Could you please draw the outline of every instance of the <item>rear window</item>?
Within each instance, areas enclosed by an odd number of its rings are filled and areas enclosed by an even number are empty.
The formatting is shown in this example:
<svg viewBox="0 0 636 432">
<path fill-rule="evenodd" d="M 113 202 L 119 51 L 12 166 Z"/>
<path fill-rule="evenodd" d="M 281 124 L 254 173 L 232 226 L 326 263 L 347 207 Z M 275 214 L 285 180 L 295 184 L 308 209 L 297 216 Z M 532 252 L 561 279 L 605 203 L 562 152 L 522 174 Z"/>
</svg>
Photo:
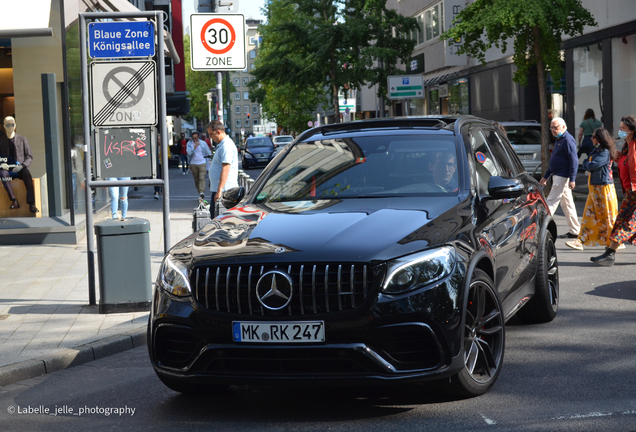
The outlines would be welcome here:
<svg viewBox="0 0 636 432">
<path fill-rule="evenodd" d="M 288 143 L 293 141 L 293 138 L 291 137 L 277 137 L 279 138 L 275 138 L 275 142 L 278 143 Z"/>
<path fill-rule="evenodd" d="M 532 126 L 504 126 L 506 130 L 507 136 L 509 140 L 512 144 L 519 145 L 527 144 L 528 145 L 541 145 L 541 125 L 534 125 Z"/>
</svg>

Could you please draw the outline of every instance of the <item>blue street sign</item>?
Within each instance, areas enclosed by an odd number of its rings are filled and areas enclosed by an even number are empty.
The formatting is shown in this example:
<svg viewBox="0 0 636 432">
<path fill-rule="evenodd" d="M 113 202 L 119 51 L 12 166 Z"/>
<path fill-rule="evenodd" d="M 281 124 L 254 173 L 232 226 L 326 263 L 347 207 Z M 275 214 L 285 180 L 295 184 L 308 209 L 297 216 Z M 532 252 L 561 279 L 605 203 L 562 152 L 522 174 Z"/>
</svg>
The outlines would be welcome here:
<svg viewBox="0 0 636 432">
<path fill-rule="evenodd" d="M 154 27 L 151 21 L 132 21 L 128 22 L 93 22 L 89 24 L 89 44 L 89 54 L 91 58 L 113 58 L 136 57 L 147 57 L 154 56 L 155 52 L 155 41 Z"/>
</svg>

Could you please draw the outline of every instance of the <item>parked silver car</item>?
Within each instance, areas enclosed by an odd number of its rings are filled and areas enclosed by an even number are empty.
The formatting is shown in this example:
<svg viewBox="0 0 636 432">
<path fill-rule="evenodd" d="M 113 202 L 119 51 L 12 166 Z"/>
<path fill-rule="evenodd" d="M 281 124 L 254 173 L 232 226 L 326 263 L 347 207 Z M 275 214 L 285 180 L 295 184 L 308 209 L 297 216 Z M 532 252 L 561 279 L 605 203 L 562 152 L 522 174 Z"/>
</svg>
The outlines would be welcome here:
<svg viewBox="0 0 636 432">
<path fill-rule="evenodd" d="M 535 121 L 521 121 L 519 122 L 500 122 L 506 131 L 508 139 L 509 140 L 527 172 L 539 179 L 543 173 L 541 165 L 541 124 Z"/>
</svg>

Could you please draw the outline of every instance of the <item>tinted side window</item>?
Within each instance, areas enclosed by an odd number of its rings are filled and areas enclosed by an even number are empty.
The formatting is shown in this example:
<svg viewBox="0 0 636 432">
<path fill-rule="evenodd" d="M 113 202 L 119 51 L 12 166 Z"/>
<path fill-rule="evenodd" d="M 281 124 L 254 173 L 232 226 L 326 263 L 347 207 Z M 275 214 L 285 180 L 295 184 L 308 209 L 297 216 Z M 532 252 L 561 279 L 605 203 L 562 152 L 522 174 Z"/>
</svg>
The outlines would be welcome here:
<svg viewBox="0 0 636 432">
<path fill-rule="evenodd" d="M 518 173 L 514 168 L 512 163 L 507 153 L 506 153 L 500 140 L 497 136 L 494 130 L 486 129 L 482 131 L 486 137 L 488 141 L 489 146 L 504 176 L 511 177 L 515 177 Z"/>
<path fill-rule="evenodd" d="M 519 174 L 526 171 L 525 167 L 524 167 L 516 153 L 506 138 L 502 137 L 504 136 L 495 130 L 496 137 L 500 142 L 503 148 L 506 152 L 513 166 L 513 169 Z"/>
<path fill-rule="evenodd" d="M 484 195 L 488 195 L 488 183 L 491 176 L 498 176 L 502 174 L 495 161 L 484 136 L 480 130 L 472 130 L 470 134 L 470 140 L 474 155 L 477 178 L 477 188 L 480 194 Z"/>
</svg>

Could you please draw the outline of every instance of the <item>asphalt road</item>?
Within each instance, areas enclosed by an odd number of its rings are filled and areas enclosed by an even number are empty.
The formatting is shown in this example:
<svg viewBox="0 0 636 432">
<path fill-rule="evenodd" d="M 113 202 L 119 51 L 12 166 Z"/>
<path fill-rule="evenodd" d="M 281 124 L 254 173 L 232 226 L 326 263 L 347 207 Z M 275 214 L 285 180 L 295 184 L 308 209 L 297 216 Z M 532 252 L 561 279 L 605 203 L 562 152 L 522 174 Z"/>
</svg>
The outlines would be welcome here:
<svg viewBox="0 0 636 432">
<path fill-rule="evenodd" d="M 0 431 L 122 430 L 259 431 L 481 431 L 636 431 L 636 281 L 636 246 L 618 252 L 616 266 L 609 268 L 593 266 L 588 258 L 603 252 L 600 247 L 577 251 L 565 247 L 563 239 L 557 241 L 560 266 L 561 296 L 559 315 L 552 323 L 528 326 L 511 321 L 507 326 L 504 365 L 498 381 L 489 393 L 474 399 L 452 400 L 433 394 L 424 386 L 401 388 L 305 389 L 301 388 L 231 387 L 228 391 L 202 398 L 184 396 L 165 388 L 154 374 L 144 347 L 59 372 L 0 388 Z M 560 232 L 565 232 L 561 210 L 556 216 Z M 584 203 L 577 202 L 580 216 Z"/>
</svg>

